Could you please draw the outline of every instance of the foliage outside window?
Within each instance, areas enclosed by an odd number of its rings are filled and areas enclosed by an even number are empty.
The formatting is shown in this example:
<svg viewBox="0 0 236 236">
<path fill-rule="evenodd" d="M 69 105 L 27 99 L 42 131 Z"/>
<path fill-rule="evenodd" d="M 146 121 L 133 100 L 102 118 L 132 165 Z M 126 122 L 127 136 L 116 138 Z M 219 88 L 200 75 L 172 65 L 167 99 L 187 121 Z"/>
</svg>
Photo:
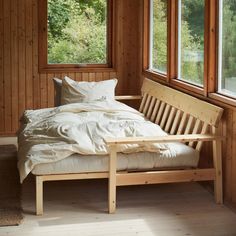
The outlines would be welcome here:
<svg viewBox="0 0 236 236">
<path fill-rule="evenodd" d="M 178 33 L 179 31 L 178 40 L 178 79 L 182 80 L 198 85 L 203 86 L 204 68 L 204 16 L 205 0 L 179 0 L 178 13 Z"/>
<path fill-rule="evenodd" d="M 107 54 L 108 56 L 107 30 L 107 0 L 48 0 L 47 9 L 48 7 L 48 30 L 47 35 L 48 43 L 47 64 L 106 64 L 108 61 Z"/>
<path fill-rule="evenodd" d="M 219 53 L 219 59 L 218 88 L 218 92 L 231 96 L 236 97 L 236 0 L 220 0 L 219 5 Z"/>
<path fill-rule="evenodd" d="M 167 0 L 152 0 L 151 3 L 151 31 L 150 29 L 151 35 L 151 58 L 150 63 L 151 61 L 150 69 L 166 74 L 167 72 Z"/>
</svg>

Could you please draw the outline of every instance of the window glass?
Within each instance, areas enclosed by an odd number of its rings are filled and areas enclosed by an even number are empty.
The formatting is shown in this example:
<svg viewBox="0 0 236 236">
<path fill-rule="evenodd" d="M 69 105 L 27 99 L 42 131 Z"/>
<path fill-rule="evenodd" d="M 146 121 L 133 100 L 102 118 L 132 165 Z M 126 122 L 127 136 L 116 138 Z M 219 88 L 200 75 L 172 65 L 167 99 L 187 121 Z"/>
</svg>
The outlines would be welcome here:
<svg viewBox="0 0 236 236">
<path fill-rule="evenodd" d="M 48 64 L 103 64 L 107 63 L 107 0 L 79 0 L 48 0 Z"/>
<path fill-rule="evenodd" d="M 203 86 L 204 68 L 204 18 L 205 4 L 205 0 L 179 0 L 178 13 L 179 11 L 178 29 L 178 79 L 179 79 L 198 85 Z"/>
<path fill-rule="evenodd" d="M 151 62 L 150 69 L 158 71 L 166 74 L 167 72 L 167 0 L 154 0 L 152 1 L 151 2 L 151 52 Z"/>
<path fill-rule="evenodd" d="M 219 68 L 218 79 L 219 77 L 218 90 L 219 92 L 228 95 L 236 97 L 236 0 L 220 0 L 219 15 Z"/>
</svg>

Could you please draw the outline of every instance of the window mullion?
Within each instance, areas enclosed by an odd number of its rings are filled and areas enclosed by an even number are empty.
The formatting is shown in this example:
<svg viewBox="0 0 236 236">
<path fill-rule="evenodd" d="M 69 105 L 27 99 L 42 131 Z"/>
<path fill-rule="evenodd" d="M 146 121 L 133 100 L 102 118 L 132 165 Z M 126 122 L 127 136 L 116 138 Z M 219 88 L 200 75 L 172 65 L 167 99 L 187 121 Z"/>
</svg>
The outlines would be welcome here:
<svg viewBox="0 0 236 236">
<path fill-rule="evenodd" d="M 208 94 L 214 92 L 216 92 L 217 84 L 217 45 L 217 41 L 216 36 L 217 38 L 217 32 L 216 28 L 217 26 L 216 22 L 217 12 L 217 1 L 215 0 L 206 0 L 207 2 L 207 20 L 208 18 L 207 25 L 207 36 L 206 34 L 207 40 L 206 38 L 207 46 L 207 51 L 205 51 L 205 53 L 207 57 L 207 68 L 205 66 L 205 69 L 207 69 L 207 73 L 205 80 L 207 83 L 207 89 L 206 93 Z"/>
<path fill-rule="evenodd" d="M 222 48 L 223 50 L 222 44 L 222 40 L 223 32 L 222 34 L 223 21 L 223 17 L 222 13 L 223 9 L 223 0 L 219 0 L 219 8 L 218 15 L 219 13 L 219 18 L 218 25 L 219 23 L 218 32 L 218 84 L 217 81 L 215 82 L 217 86 L 215 87 L 220 91 L 222 87 Z"/>
<path fill-rule="evenodd" d="M 152 71 L 153 67 L 153 48 L 154 44 L 153 37 L 153 12 L 154 14 L 153 5 L 153 0 L 150 0 L 150 34 L 149 41 L 150 39 L 149 46 L 150 44 L 149 52 L 150 50 L 149 57 L 149 69 L 151 69 Z"/>
<path fill-rule="evenodd" d="M 182 18 L 181 13 L 182 15 L 181 3 L 182 5 L 182 0 L 179 0 L 178 3 L 178 18 L 177 22 L 178 32 L 178 52 L 177 69 L 177 79 L 181 79 L 181 60 L 182 54 L 181 56 L 182 51 L 181 53 L 182 41 L 182 27 L 181 22 Z"/>
<path fill-rule="evenodd" d="M 178 46 L 177 41 L 177 35 L 178 30 L 177 21 L 177 14 L 178 6 L 177 8 L 178 0 L 169 0 L 168 3 L 168 50 L 168 56 L 167 60 L 168 66 L 168 82 L 171 82 L 172 79 L 176 79 L 177 77 L 177 50 Z"/>
</svg>

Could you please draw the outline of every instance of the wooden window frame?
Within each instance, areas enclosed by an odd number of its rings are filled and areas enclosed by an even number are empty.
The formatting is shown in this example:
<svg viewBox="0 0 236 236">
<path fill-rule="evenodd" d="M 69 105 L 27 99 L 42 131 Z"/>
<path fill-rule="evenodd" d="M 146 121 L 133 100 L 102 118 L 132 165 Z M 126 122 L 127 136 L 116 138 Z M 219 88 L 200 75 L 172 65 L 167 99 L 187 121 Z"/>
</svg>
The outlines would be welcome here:
<svg viewBox="0 0 236 236">
<path fill-rule="evenodd" d="M 39 63 L 39 73 L 49 72 L 53 73 L 60 72 L 77 72 L 110 71 L 115 71 L 115 53 L 116 55 L 115 46 L 115 42 L 116 38 L 115 36 L 116 32 L 115 28 L 116 24 L 115 19 L 116 19 L 115 14 L 115 0 L 107 0 L 107 13 L 108 11 L 107 18 L 107 63 L 102 64 L 85 64 L 87 63 L 81 64 L 48 64 L 48 42 L 47 38 L 48 32 L 47 19 L 47 15 L 48 9 L 47 11 L 48 0 L 39 0 L 38 3 L 39 4 L 38 9 L 38 22 L 39 26 L 38 35 L 39 40 L 38 44 L 39 56 L 38 55 Z"/>
<path fill-rule="evenodd" d="M 177 79 L 178 73 L 178 4 L 179 0 L 167 0 L 168 7 L 167 26 L 167 75 L 149 69 L 150 59 L 150 38 L 151 34 L 150 29 L 150 0 L 144 0 L 144 13 L 143 36 L 143 75 L 147 77 L 160 82 L 176 88 L 193 92 L 202 95 L 206 94 L 205 90 L 207 74 L 208 71 L 205 68 L 207 68 L 207 61 L 205 58 L 207 54 L 206 52 L 208 49 L 208 42 L 205 42 L 204 48 L 204 83 L 203 87 L 198 86 L 194 85 L 187 81 Z M 211 0 L 205 0 L 205 17 L 207 17 L 207 1 Z M 205 23 L 205 31 L 208 27 L 208 23 Z M 205 39 L 206 39 L 206 34 L 204 35 Z"/>
<path fill-rule="evenodd" d="M 157 79 L 157 80 L 161 79 L 162 81 L 166 81 L 168 77 L 169 64 L 168 61 L 168 45 L 167 48 L 167 72 L 166 74 L 161 72 L 161 71 L 150 69 L 149 64 L 150 66 L 150 61 L 151 55 L 150 51 L 151 47 L 151 29 L 150 31 L 151 25 L 151 0 L 144 0 L 144 15 L 143 34 L 143 74 L 145 74 L 150 77 L 150 76 Z M 168 27 L 169 15 L 169 11 L 167 14 L 167 41 L 168 43 L 169 32 Z M 171 1 L 169 0 L 168 0 L 167 4 L 169 5 Z M 166 8 L 169 9 L 169 7 Z"/>
<path fill-rule="evenodd" d="M 203 98 L 208 99 L 233 106 L 236 106 L 236 99 L 234 98 L 218 92 L 218 39 L 219 35 L 218 28 L 219 2 L 218 0 L 205 0 L 205 13 L 204 36 L 204 76 L 203 87 L 199 87 L 186 81 L 177 79 L 178 71 L 178 0 L 168 0 L 168 43 L 167 47 L 168 49 L 167 56 L 168 54 L 167 63 L 168 63 L 167 70 L 167 77 L 159 73 L 149 70 L 150 36 L 150 0 L 144 0 L 144 13 L 143 36 L 143 76 L 152 79 L 169 86 L 191 94 L 195 94 Z"/>
<path fill-rule="evenodd" d="M 178 62 L 177 58 L 178 50 L 178 10 L 178 0 L 168 0 L 169 7 L 168 8 L 168 50 L 167 54 L 168 56 L 167 61 L 168 65 L 167 70 L 167 77 L 147 69 L 149 68 L 149 53 L 150 44 L 149 46 L 150 38 L 149 26 L 150 20 L 150 9 L 149 0 L 144 0 L 144 9 L 143 40 L 143 76 L 152 79 L 168 86 L 190 94 L 200 98 L 214 103 L 232 108 L 236 106 L 236 98 L 229 95 L 218 92 L 218 61 L 219 57 L 218 53 L 219 27 L 218 17 L 219 13 L 219 0 L 205 0 L 205 15 L 204 38 L 204 77 L 203 88 L 191 84 L 183 80 L 177 79 L 177 74 Z"/>
<path fill-rule="evenodd" d="M 185 90 L 193 92 L 200 95 L 204 95 L 205 91 L 204 90 L 206 84 L 207 70 L 206 71 L 207 63 L 206 57 L 207 53 L 208 43 L 206 40 L 206 31 L 208 27 L 207 18 L 207 1 L 209 0 L 205 0 L 205 10 L 204 14 L 205 18 L 204 25 L 204 65 L 203 86 L 199 86 L 194 84 L 189 81 L 183 79 L 179 79 L 178 76 L 178 70 L 179 66 L 178 63 L 179 63 L 178 59 L 179 47 L 178 43 L 179 39 L 179 22 L 178 24 L 179 18 L 179 0 L 173 0 L 171 7 L 171 11 L 173 15 L 174 13 L 174 17 L 172 17 L 171 25 L 170 27 L 172 32 L 176 31 L 175 32 L 175 36 L 170 43 L 171 47 L 176 49 L 171 51 L 170 58 L 172 57 L 176 59 L 175 60 L 170 66 L 170 70 L 172 66 L 173 67 L 174 67 L 172 74 L 172 75 L 169 80 L 169 83 L 174 87 Z M 171 34 L 170 37 L 171 39 Z"/>
</svg>

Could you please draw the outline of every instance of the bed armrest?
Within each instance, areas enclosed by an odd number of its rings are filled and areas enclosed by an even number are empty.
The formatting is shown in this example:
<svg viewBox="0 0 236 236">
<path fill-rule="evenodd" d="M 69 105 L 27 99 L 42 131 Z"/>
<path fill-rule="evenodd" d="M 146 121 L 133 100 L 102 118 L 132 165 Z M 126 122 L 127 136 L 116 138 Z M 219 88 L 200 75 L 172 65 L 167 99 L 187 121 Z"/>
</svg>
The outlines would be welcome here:
<svg viewBox="0 0 236 236">
<path fill-rule="evenodd" d="M 124 96 L 115 96 L 115 99 L 118 100 L 141 100 L 142 98 L 142 96 L 140 95 L 128 95 Z"/>
<path fill-rule="evenodd" d="M 111 145 L 128 144 L 139 144 L 156 143 L 175 142 L 181 142 L 186 143 L 184 142 L 207 141 L 211 141 L 222 140 L 225 138 L 221 136 L 210 135 L 196 134 L 190 134 L 188 135 L 172 135 L 162 136 L 142 137 L 137 137 L 117 138 L 105 138 L 105 141 L 107 145 Z"/>
</svg>

